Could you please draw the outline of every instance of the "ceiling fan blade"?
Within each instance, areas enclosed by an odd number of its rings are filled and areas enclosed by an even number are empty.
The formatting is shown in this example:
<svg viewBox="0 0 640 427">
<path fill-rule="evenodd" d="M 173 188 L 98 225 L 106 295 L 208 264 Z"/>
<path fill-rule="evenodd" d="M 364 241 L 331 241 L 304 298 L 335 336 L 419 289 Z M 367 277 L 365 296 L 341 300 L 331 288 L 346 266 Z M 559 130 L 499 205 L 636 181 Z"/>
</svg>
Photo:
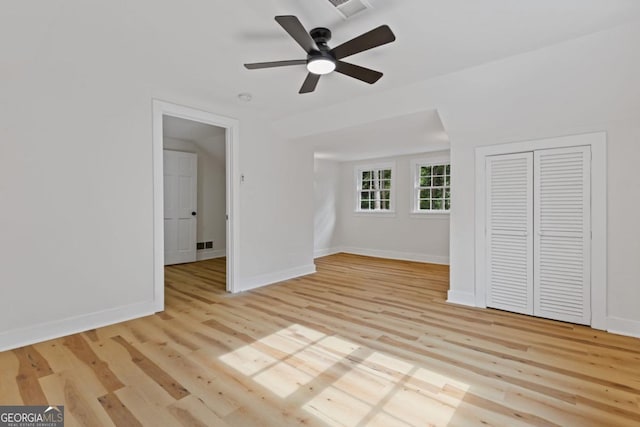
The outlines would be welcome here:
<svg viewBox="0 0 640 427">
<path fill-rule="evenodd" d="M 299 92 L 300 94 L 313 92 L 315 89 L 317 85 L 320 78 L 320 75 L 314 74 L 309 72 Z"/>
<path fill-rule="evenodd" d="M 363 34 L 332 49 L 331 52 L 337 60 L 380 46 L 395 41 L 395 36 L 391 30 L 387 25 L 383 25 Z"/>
<path fill-rule="evenodd" d="M 335 71 L 340 73 L 357 79 L 367 83 L 372 84 L 378 81 L 383 75 L 383 73 L 374 70 L 359 66 L 349 63 L 341 61 L 337 61 Z"/>
<path fill-rule="evenodd" d="M 279 61 L 267 62 L 255 63 L 243 64 L 246 68 L 251 70 L 254 69 L 258 69 L 278 67 L 286 66 L 301 65 L 305 65 L 307 62 L 307 60 L 286 60 L 284 61 Z"/>
<path fill-rule="evenodd" d="M 309 54 L 312 50 L 319 50 L 315 42 L 296 16 L 288 15 L 284 16 L 276 16 L 275 19 L 296 42 Z"/>
</svg>

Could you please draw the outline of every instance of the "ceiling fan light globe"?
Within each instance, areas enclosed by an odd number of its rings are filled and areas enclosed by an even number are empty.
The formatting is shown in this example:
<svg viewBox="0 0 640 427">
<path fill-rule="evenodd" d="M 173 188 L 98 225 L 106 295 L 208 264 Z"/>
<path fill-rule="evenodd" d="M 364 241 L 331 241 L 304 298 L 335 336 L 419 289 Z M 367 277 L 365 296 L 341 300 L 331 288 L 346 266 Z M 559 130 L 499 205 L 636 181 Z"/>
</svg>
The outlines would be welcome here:
<svg viewBox="0 0 640 427">
<path fill-rule="evenodd" d="M 330 73 L 335 70 L 336 66 L 335 62 L 329 59 L 325 58 L 316 58 L 308 61 L 307 66 L 308 71 L 313 74 L 322 75 Z"/>
</svg>

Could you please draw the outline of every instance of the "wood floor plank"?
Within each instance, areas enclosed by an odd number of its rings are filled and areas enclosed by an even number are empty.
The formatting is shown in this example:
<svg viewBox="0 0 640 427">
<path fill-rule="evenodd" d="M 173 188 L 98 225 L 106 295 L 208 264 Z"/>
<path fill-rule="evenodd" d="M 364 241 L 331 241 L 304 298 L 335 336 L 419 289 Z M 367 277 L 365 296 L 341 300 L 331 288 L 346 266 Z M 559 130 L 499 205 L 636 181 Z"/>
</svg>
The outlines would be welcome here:
<svg viewBox="0 0 640 427">
<path fill-rule="evenodd" d="M 447 266 L 339 254 L 316 259 L 317 273 L 235 295 L 225 293 L 225 258 L 166 267 L 165 310 L 161 313 L 6 352 L 0 354 L 0 404 L 48 403 L 65 405 L 68 426 L 286 426 L 526 426 L 640 426 L 640 340 L 610 334 L 583 326 L 488 309 L 480 309 L 446 303 L 449 271 Z"/>
<path fill-rule="evenodd" d="M 14 350 L 14 353 L 18 359 L 19 363 L 19 368 L 16 380 L 22 400 L 26 405 L 44 405 L 48 403 L 39 383 L 38 379 L 53 373 L 48 363 L 36 349 L 34 346 L 27 346 Z"/>
<path fill-rule="evenodd" d="M 189 395 L 189 391 L 179 383 L 179 382 L 157 366 L 152 360 L 147 357 L 140 351 L 121 337 L 119 336 L 111 338 L 116 342 L 121 345 L 127 350 L 135 364 L 152 379 L 158 384 L 171 396 L 177 400 Z"/>
<path fill-rule="evenodd" d="M 203 400 L 193 395 L 191 395 L 170 406 L 169 410 L 181 423 L 184 427 L 206 427 L 210 426 L 229 427 L 233 427 L 226 423 L 218 414 L 214 412 L 207 406 Z"/>
<path fill-rule="evenodd" d="M 20 389 L 17 378 L 20 364 L 18 358 L 14 352 L 0 352 L 0 404 L 5 405 L 21 405 L 25 404 L 22 399 Z"/>
<path fill-rule="evenodd" d="M 112 392 L 125 386 L 112 371 L 106 362 L 100 359 L 90 347 L 81 334 L 76 334 L 64 338 L 64 345 L 81 361 L 89 367 L 108 392 Z"/>
<path fill-rule="evenodd" d="M 125 405 L 138 420 L 145 426 L 180 427 L 183 425 L 170 413 L 169 408 L 174 402 L 168 403 L 166 405 L 162 402 L 154 400 L 153 395 L 149 394 L 144 386 L 141 387 L 128 386 L 115 392 L 121 403 Z"/>
<path fill-rule="evenodd" d="M 205 368 L 189 355 L 181 353 L 177 348 L 170 344 L 159 346 L 150 344 L 146 344 L 144 348 L 145 353 L 153 357 L 160 367 L 174 377 L 179 377 L 184 385 L 189 389 L 191 395 L 195 395 L 197 399 L 203 402 L 216 416 L 223 417 L 236 410 L 240 406 L 229 395 L 224 393 L 225 390 L 219 387 L 217 374 Z"/>
<path fill-rule="evenodd" d="M 145 400 L 152 403 L 154 407 L 165 408 L 176 400 L 170 395 L 155 381 L 150 377 L 134 362 L 125 348 L 110 338 L 105 338 L 95 343 L 91 343 L 92 348 L 97 355 L 104 360 L 109 360 L 111 369 L 126 386 L 122 389 L 116 391 L 117 396 L 121 396 L 120 392 L 126 389 L 131 389 L 135 392 L 139 391 Z"/>
<path fill-rule="evenodd" d="M 98 401 L 91 387 L 87 387 L 86 383 L 80 379 L 76 378 L 77 374 L 73 372 L 63 371 L 46 377 L 41 380 L 44 389 L 47 390 L 47 396 L 53 404 L 60 404 L 65 406 L 65 425 L 74 425 L 94 427 L 103 427 L 115 426 Z"/>
<path fill-rule="evenodd" d="M 138 427 L 142 427 L 142 424 L 120 400 L 113 392 L 97 398 L 98 400 L 105 410 L 116 426 Z"/>
</svg>

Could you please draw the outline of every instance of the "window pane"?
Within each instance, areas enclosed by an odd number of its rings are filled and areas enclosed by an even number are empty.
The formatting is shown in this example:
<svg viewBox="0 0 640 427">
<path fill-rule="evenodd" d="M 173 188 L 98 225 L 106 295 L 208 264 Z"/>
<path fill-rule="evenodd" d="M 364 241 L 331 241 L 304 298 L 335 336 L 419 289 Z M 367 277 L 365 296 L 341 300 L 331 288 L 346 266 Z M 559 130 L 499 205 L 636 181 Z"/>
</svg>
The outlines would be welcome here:
<svg viewBox="0 0 640 427">
<path fill-rule="evenodd" d="M 444 184 L 444 177 L 440 176 L 434 176 L 433 179 L 433 186 L 443 186 Z"/>
<path fill-rule="evenodd" d="M 451 200 L 447 199 L 445 201 L 445 208 L 446 210 L 450 210 L 450 201 Z"/>
<path fill-rule="evenodd" d="M 448 163 L 445 168 L 446 174 L 449 175 L 450 173 L 450 166 Z"/>
<path fill-rule="evenodd" d="M 430 186 L 431 184 L 431 178 L 429 177 L 421 177 L 420 180 L 420 186 Z"/>
<path fill-rule="evenodd" d="M 386 168 L 376 168 L 361 169 L 356 171 L 357 183 L 356 181 L 358 199 L 356 203 L 356 209 L 369 211 L 382 210 L 390 210 L 390 206 L 391 192 L 393 185 L 391 181 L 393 179 L 391 168 Z M 367 168 L 367 166 L 360 167 Z"/>
<path fill-rule="evenodd" d="M 430 190 L 424 189 L 426 190 L 420 190 L 419 197 L 422 199 L 426 198 L 430 198 Z"/>
<path fill-rule="evenodd" d="M 438 199 L 443 197 L 443 190 L 442 188 L 432 189 L 432 197 L 434 198 L 438 198 Z"/>
<path fill-rule="evenodd" d="M 429 210 L 430 208 L 430 200 L 421 200 L 420 203 L 420 209 L 423 210 Z"/>
<path fill-rule="evenodd" d="M 441 210 L 443 205 L 443 201 L 441 200 L 435 200 L 435 199 L 431 201 L 431 209 L 434 210 Z"/>
<path fill-rule="evenodd" d="M 448 187 L 445 191 L 445 198 L 449 198 L 451 197 L 450 193 L 450 189 Z"/>
<path fill-rule="evenodd" d="M 445 185 L 448 186 L 450 185 L 450 176 L 447 175 L 445 178 Z"/>
<path fill-rule="evenodd" d="M 444 173 L 445 169 L 443 165 L 436 165 L 438 166 L 433 166 L 433 175 L 444 175 Z"/>
<path fill-rule="evenodd" d="M 420 174 L 422 177 L 426 177 L 431 176 L 431 166 L 424 166 L 422 167 L 421 168 Z"/>
</svg>

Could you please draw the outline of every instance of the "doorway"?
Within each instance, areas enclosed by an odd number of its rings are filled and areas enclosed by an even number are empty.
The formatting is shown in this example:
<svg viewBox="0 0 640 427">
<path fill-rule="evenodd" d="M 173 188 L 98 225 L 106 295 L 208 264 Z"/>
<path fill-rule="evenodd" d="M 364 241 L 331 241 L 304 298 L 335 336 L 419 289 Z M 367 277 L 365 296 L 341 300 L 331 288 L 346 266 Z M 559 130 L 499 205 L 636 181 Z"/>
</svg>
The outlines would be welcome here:
<svg viewBox="0 0 640 427">
<path fill-rule="evenodd" d="M 177 119 L 191 122 L 196 124 L 212 126 L 221 130 L 225 134 L 222 138 L 224 149 L 225 207 L 224 219 L 226 223 L 225 232 L 226 277 L 226 290 L 231 293 L 238 292 L 236 281 L 239 266 L 237 238 L 238 234 L 236 217 L 238 217 L 239 204 L 235 196 L 239 182 L 237 161 L 238 129 L 238 121 L 233 119 L 208 112 L 162 101 L 153 100 L 153 176 L 154 198 L 153 204 L 154 254 L 154 303 L 157 311 L 164 311 L 164 276 L 165 254 L 165 209 L 164 160 L 165 138 L 165 120 L 173 121 Z"/>
</svg>

